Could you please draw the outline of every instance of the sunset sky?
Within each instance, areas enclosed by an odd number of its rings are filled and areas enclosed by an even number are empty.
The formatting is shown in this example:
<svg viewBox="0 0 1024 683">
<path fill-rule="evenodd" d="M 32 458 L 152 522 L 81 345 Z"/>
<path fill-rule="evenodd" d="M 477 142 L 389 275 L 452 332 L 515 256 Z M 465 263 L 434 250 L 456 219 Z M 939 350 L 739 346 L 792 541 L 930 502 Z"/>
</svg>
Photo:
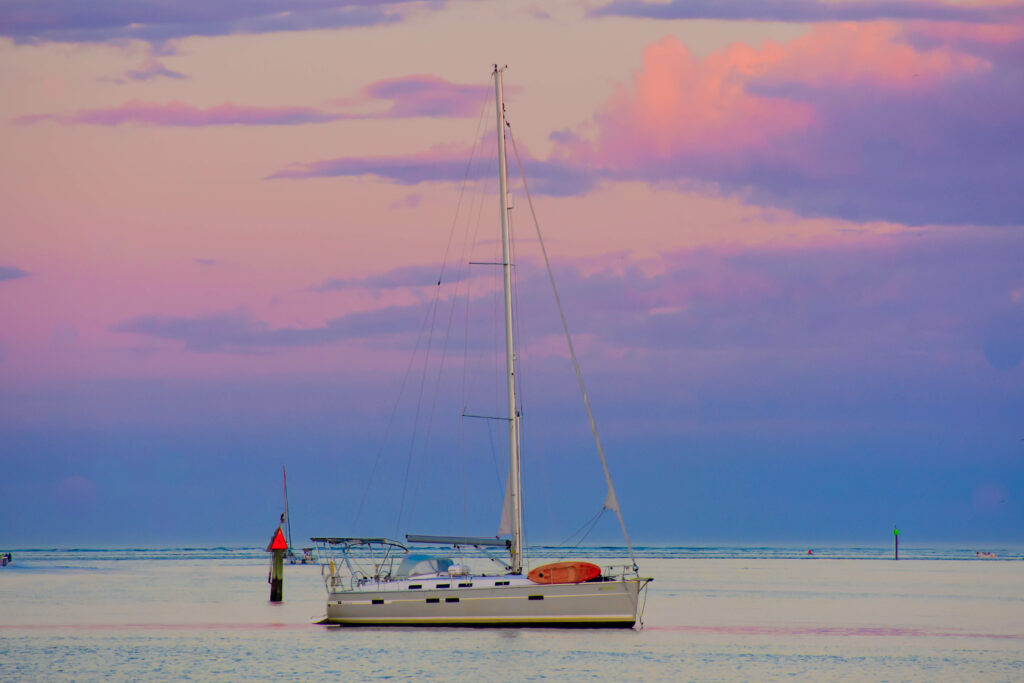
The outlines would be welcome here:
<svg viewBox="0 0 1024 683">
<path fill-rule="evenodd" d="M 281 466 L 287 465 L 295 535 L 494 534 L 500 512 L 501 430 L 459 416 L 501 409 L 458 392 L 460 383 L 496 358 L 448 313 L 480 308 L 490 335 L 493 271 L 465 262 L 493 260 L 498 218 L 494 173 L 493 64 L 504 65 L 507 110 L 627 524 L 638 543 L 890 543 L 894 523 L 904 543 L 1024 544 L 1024 3 L 921 0 L 578 0 L 523 1 L 209 0 L 0 0 L 0 546 L 267 542 L 281 508 Z M 524 450 L 530 542 L 560 542 L 591 518 L 605 500 L 600 468 L 559 328 L 517 167 L 512 165 L 521 327 Z M 617 526 L 603 519 L 589 540 L 618 542 Z M 456 378 L 430 389 L 437 373 Z"/>
</svg>

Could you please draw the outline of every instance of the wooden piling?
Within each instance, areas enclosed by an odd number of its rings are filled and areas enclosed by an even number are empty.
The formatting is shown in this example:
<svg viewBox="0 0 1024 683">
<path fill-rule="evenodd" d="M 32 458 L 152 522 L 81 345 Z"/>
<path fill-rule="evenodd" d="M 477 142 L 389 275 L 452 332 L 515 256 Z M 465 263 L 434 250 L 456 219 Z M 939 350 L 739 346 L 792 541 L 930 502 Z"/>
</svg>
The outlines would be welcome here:
<svg viewBox="0 0 1024 683">
<path fill-rule="evenodd" d="M 270 579 L 270 602 L 283 602 L 283 583 L 284 561 L 284 550 L 273 550 L 272 565 Z"/>
<path fill-rule="evenodd" d="M 288 547 L 280 526 L 279 525 L 266 550 L 273 553 L 272 557 L 271 568 L 268 578 L 271 587 L 270 592 L 270 602 L 283 602 L 283 591 L 284 557 Z"/>
</svg>

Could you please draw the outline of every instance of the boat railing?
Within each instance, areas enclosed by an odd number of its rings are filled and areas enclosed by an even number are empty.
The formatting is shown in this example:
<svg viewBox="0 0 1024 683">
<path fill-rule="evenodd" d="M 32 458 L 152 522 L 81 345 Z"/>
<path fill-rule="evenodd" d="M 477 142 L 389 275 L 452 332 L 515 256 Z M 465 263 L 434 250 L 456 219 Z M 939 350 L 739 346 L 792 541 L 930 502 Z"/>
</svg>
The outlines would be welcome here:
<svg viewBox="0 0 1024 683">
<path fill-rule="evenodd" d="M 605 566 L 604 576 L 613 577 L 617 577 L 622 580 L 633 579 L 639 579 L 639 567 L 635 564 L 613 564 Z"/>
<path fill-rule="evenodd" d="M 393 575 L 396 564 L 408 554 L 408 549 L 401 543 L 384 538 L 344 537 L 315 537 L 310 539 L 316 543 L 318 560 L 321 566 L 321 574 L 328 590 L 336 589 L 347 583 L 350 589 L 369 583 L 389 580 Z"/>
</svg>

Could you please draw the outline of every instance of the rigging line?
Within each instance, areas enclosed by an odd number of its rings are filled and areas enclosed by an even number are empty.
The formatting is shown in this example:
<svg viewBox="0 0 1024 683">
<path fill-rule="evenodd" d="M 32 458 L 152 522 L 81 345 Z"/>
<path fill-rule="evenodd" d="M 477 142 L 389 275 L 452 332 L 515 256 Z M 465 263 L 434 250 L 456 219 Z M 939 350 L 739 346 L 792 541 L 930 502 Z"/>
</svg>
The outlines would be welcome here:
<svg viewBox="0 0 1024 683">
<path fill-rule="evenodd" d="M 468 355 L 468 333 L 469 303 L 471 298 L 472 284 L 472 275 L 468 264 L 466 267 L 464 305 L 463 344 L 461 381 L 460 392 L 460 400 L 463 414 L 465 413 L 467 402 L 467 379 L 469 362 Z M 464 535 L 468 535 L 468 490 L 466 482 L 466 423 L 464 415 L 460 421 L 460 457 L 462 477 L 463 517 L 463 529 Z M 467 247 L 470 223 L 467 222 L 462 252 L 464 257 Z"/>
<path fill-rule="evenodd" d="M 387 422 L 381 444 L 377 451 L 366 486 L 364 487 L 353 523 L 353 528 L 357 525 L 360 518 L 374 478 L 390 435 L 401 400 L 406 388 L 411 371 L 416 359 L 430 313 L 430 307 L 425 312 L 417 336 L 413 352 L 411 355 L 401 382 L 398 394 Z"/>
<path fill-rule="evenodd" d="M 483 100 L 474 137 L 474 141 L 461 184 L 458 200 L 443 258 L 434 297 L 431 308 L 430 329 L 424 360 L 423 373 L 421 378 L 416 411 L 406 466 L 395 534 L 399 533 L 408 490 L 408 480 L 412 465 L 412 458 L 415 447 L 416 434 L 418 427 L 426 378 L 429 366 L 429 360 L 433 342 L 433 333 L 439 299 L 440 287 L 446 268 L 448 255 L 461 210 L 462 202 L 476 150 L 479 144 L 480 130 L 488 105 L 489 97 L 485 97 Z"/>
<path fill-rule="evenodd" d="M 471 299 L 472 285 L 468 251 L 471 255 L 470 231 L 473 224 L 474 206 L 478 205 L 482 208 L 481 192 L 477 191 L 470 199 L 470 205 L 467 210 L 460 254 L 460 264 L 464 271 L 464 303 L 462 364 L 460 394 L 463 416 L 460 422 L 460 445 L 459 452 L 461 479 L 463 531 L 464 535 L 468 535 L 468 496 L 467 473 L 466 430 L 465 414 L 467 401 L 468 350 L 469 346 L 469 303 Z M 470 160 L 471 164 L 478 159 L 476 152 L 480 149 L 479 134 L 484 118 L 489 109 L 490 96 L 484 98 L 474 138 L 474 145 Z M 457 285 L 453 305 L 453 310 L 458 301 L 459 288 Z M 479 208 L 476 215 L 479 219 Z"/>
<path fill-rule="evenodd" d="M 517 411 L 520 411 L 520 417 L 524 404 L 522 371 L 523 361 L 522 357 L 524 349 L 521 338 L 522 317 L 520 313 L 521 309 L 518 281 L 518 270 L 515 266 L 518 262 L 518 247 L 515 238 L 515 222 L 510 212 L 508 223 L 512 254 L 510 263 L 513 299 L 513 319 L 519 322 L 513 328 L 515 347 L 518 351 L 514 358 L 514 377 L 517 387 L 516 395 L 518 400 Z M 522 445 L 520 440 L 520 450 Z"/>
<path fill-rule="evenodd" d="M 464 536 L 469 536 L 468 525 L 468 493 L 466 483 L 466 463 L 465 440 L 465 416 L 460 421 L 460 469 L 462 496 L 462 517 L 463 521 L 462 530 Z"/>
<path fill-rule="evenodd" d="M 607 508 L 602 506 L 599 510 L 578 529 L 557 545 L 563 549 L 567 549 L 573 550 L 577 548 L 589 534 L 603 515 Z M 581 537 L 571 547 L 567 544 L 574 538 L 582 533 Z M 563 555 L 558 561 L 566 559 L 566 555 Z"/>
<path fill-rule="evenodd" d="M 516 266 L 519 262 L 519 250 L 518 241 L 515 237 L 517 226 L 513 211 L 509 211 L 508 222 L 511 249 L 510 262 L 513 302 L 513 318 L 520 323 L 513 326 L 515 347 L 519 352 L 513 357 L 514 369 L 513 379 L 516 385 L 517 413 L 520 419 L 515 423 L 516 436 L 520 457 L 519 466 L 521 487 L 519 492 L 521 499 L 521 506 L 526 512 L 523 525 L 524 563 L 529 559 L 526 554 L 529 547 L 527 535 L 529 517 L 528 511 L 533 508 L 528 504 L 529 496 L 529 487 L 525 485 L 532 472 L 531 459 L 522 457 L 523 451 L 530 452 L 522 437 L 522 421 L 525 410 L 525 375 L 525 347 L 522 341 L 522 307 L 518 281 L 519 277 L 519 270 Z"/>
<path fill-rule="evenodd" d="M 441 383 L 448 355 L 455 308 L 457 302 L 453 299 L 450 306 L 447 326 L 445 331 L 444 342 L 441 349 L 441 358 L 436 375 L 437 377 L 435 384 L 429 412 L 426 423 L 426 432 L 424 436 L 422 447 L 423 457 L 413 490 L 412 500 L 410 506 L 410 514 L 414 511 L 422 478 L 423 470 L 422 464 L 426 459 L 426 454 L 432 434 L 433 421 L 436 410 L 441 387 Z"/>
<path fill-rule="evenodd" d="M 516 405 L 512 407 L 518 417 L 513 426 L 516 432 L 515 437 L 519 456 L 518 463 L 520 487 L 518 493 L 520 497 L 520 507 L 523 520 L 521 531 L 522 537 L 522 561 L 527 565 L 529 560 L 529 510 L 532 508 L 528 505 L 529 487 L 523 483 L 529 480 L 530 472 L 529 458 L 523 458 L 524 449 L 529 453 L 529 448 L 524 443 L 522 435 L 522 419 L 525 404 L 524 371 L 524 355 L 525 347 L 522 341 L 522 307 L 518 283 L 519 279 L 519 250 L 516 215 L 513 204 L 508 203 L 506 213 L 510 247 L 509 262 L 512 296 L 512 319 L 520 322 L 512 327 L 515 348 L 519 352 L 513 355 L 513 380 L 515 387 L 513 394 L 516 399 Z M 504 129 L 499 133 L 504 137 L 506 130 L 511 139 L 511 126 L 506 117 Z"/>
<path fill-rule="evenodd" d="M 514 210 L 509 214 L 509 226 L 512 250 L 512 267 L 514 318 L 521 322 L 514 327 L 515 344 L 519 352 L 515 358 L 516 368 L 515 378 L 517 389 L 516 393 L 521 420 L 517 427 L 521 430 L 522 418 L 527 414 L 528 392 L 530 356 L 522 340 L 526 317 L 520 312 L 524 310 L 519 284 L 520 270 L 517 266 L 520 262 L 521 244 L 515 236 L 518 228 Z M 521 458 L 521 478 L 525 481 L 527 477 L 527 467 L 530 473 L 542 472 L 542 476 L 534 478 L 534 482 L 539 481 L 544 484 L 546 496 L 545 502 L 551 518 L 554 518 L 550 498 L 547 475 L 549 471 L 538 465 L 548 465 L 546 459 L 538 458 L 537 448 L 543 441 L 534 439 L 527 443 L 521 432 L 517 437 L 521 453 L 525 451 L 535 453 L 531 458 Z M 526 505 L 527 498 L 533 488 L 524 485 L 522 494 L 524 508 L 532 510 L 536 505 Z M 511 138 L 510 124 L 506 123 L 509 127 L 509 134 Z"/>
<path fill-rule="evenodd" d="M 412 495 L 409 508 L 410 515 L 414 513 L 418 496 L 418 492 L 421 484 L 425 461 L 432 434 L 433 422 L 436 412 L 439 394 L 449 351 L 454 313 L 457 303 L 457 299 L 453 298 L 449 307 L 447 324 L 440 352 L 440 360 L 436 373 L 436 378 L 433 383 L 433 391 L 430 400 L 430 407 L 427 415 L 421 449 L 421 456 L 420 465 L 412 491 Z M 424 371 L 424 385 L 429 369 L 425 364 Z M 431 337 L 434 333 L 433 323 L 431 329 Z M 422 392 L 420 397 L 422 401 Z"/>
<path fill-rule="evenodd" d="M 491 398 L 493 407 L 501 406 L 503 398 L 504 372 L 504 360 L 503 353 L 496 351 L 504 345 L 503 329 L 504 321 L 503 315 L 499 317 L 499 308 L 503 308 L 503 304 L 499 307 L 499 299 L 503 286 L 501 272 L 496 268 L 491 270 L 491 294 L 490 298 L 491 320 L 491 343 L 488 347 L 492 349 L 491 366 L 493 374 L 493 393 Z M 501 240 L 493 240 L 491 245 L 495 260 L 505 261 L 501 254 Z"/>
<path fill-rule="evenodd" d="M 464 413 L 468 405 L 469 395 L 479 370 L 478 366 L 471 367 L 469 352 L 469 323 L 475 283 L 471 268 L 466 264 L 465 310 L 463 320 L 463 364 L 461 398 Z M 479 181 L 475 183 L 476 191 L 472 196 L 471 205 L 467 215 L 462 252 L 462 261 L 472 263 L 472 257 L 476 249 L 481 225 L 481 217 L 484 209 L 487 181 Z M 484 163 L 484 148 L 482 143 L 475 148 L 479 152 L 475 158 L 478 168 Z M 486 113 L 490 112 L 490 100 L 489 96 L 486 100 Z"/>
<path fill-rule="evenodd" d="M 473 144 L 469 157 L 467 161 L 461 185 L 455 213 L 453 217 L 452 223 L 441 266 L 441 270 L 438 280 L 438 286 L 441 283 L 447 266 L 447 259 L 451 246 L 461 209 L 463 198 L 470 174 L 477 147 L 479 146 L 480 132 L 483 123 L 484 117 L 488 109 L 489 96 L 485 96 L 481 105 L 476 129 L 474 133 Z"/>
<path fill-rule="evenodd" d="M 430 402 L 430 408 L 426 422 L 426 431 L 423 438 L 421 451 L 422 455 L 421 464 L 413 487 L 410 505 L 410 515 L 414 512 L 423 473 L 423 464 L 426 460 L 426 456 L 432 434 L 433 422 L 441 389 L 441 384 L 450 348 L 452 330 L 459 286 L 456 281 L 455 294 L 448 309 L 448 318 L 441 347 L 441 356 L 436 375 L 433 392 Z M 468 161 L 462 187 L 460 191 L 460 205 L 477 147 L 478 143 L 474 142 L 473 151 Z M 447 264 L 447 259 L 457 223 L 457 215 L 449 236 L 449 240 L 442 265 L 442 276 Z M 480 123 L 483 119 L 484 108 L 482 108 L 477 131 L 474 136 L 478 138 Z M 437 290 L 439 295 L 442 278 L 439 277 Z M 465 249 L 463 248 L 460 261 L 465 261 Z M 431 331 L 433 337 L 434 328 L 432 323 Z M 425 364 L 424 377 L 428 369 Z"/>
<path fill-rule="evenodd" d="M 470 276 L 467 274 L 467 296 L 464 323 L 464 373 L 469 375 L 466 381 L 468 388 L 464 385 L 462 397 L 464 408 L 468 403 L 469 394 L 477 381 L 477 377 L 483 375 L 483 361 L 478 358 L 471 372 L 469 370 L 469 355 L 468 351 L 469 333 L 469 324 L 472 299 L 470 289 Z M 484 208 L 484 200 L 488 192 L 487 182 L 479 182 L 477 186 L 477 191 L 474 197 L 474 205 L 476 209 L 475 219 L 471 217 L 467 224 L 467 233 L 466 246 L 472 254 L 478 247 L 478 239 L 481 226 L 481 220 Z M 472 236 L 468 237 L 469 227 L 472 227 Z M 482 152 L 479 161 L 483 162 Z M 470 269 L 466 268 L 469 274 Z"/>
<path fill-rule="evenodd" d="M 560 300 L 551 267 L 527 184 L 525 174 L 514 138 L 509 125 L 509 135 L 520 172 L 531 215 L 535 226 L 539 244 L 552 288 L 564 332 L 588 418 L 602 466 L 608 491 L 604 506 L 610 507 L 616 512 L 629 552 L 632 563 L 636 568 L 636 562 L 634 553 L 617 499 L 609 470 L 585 388 L 580 367 L 574 349 L 566 318 Z"/>
<path fill-rule="evenodd" d="M 495 469 L 497 490 L 500 497 L 503 493 L 503 489 L 501 475 L 501 469 L 498 462 L 496 450 L 494 446 L 493 434 L 490 422 L 487 422 L 487 432 L 490 451 Z"/>
<path fill-rule="evenodd" d="M 429 367 L 429 361 L 434 339 L 434 326 L 436 321 L 439 298 L 440 286 L 434 288 L 435 293 L 430 310 L 430 323 L 423 364 L 423 371 L 421 375 L 419 390 L 417 397 L 415 414 L 408 452 L 401 496 L 396 525 L 395 534 L 397 536 L 401 527 L 401 522 L 405 507 L 406 498 L 408 490 L 408 483 L 419 424 L 427 375 Z"/>
</svg>

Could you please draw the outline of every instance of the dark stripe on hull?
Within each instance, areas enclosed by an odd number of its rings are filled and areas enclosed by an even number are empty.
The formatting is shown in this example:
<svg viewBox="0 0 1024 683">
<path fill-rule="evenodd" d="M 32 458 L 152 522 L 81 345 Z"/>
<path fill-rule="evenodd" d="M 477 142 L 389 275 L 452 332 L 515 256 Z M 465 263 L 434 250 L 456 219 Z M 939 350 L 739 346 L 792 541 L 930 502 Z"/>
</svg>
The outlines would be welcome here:
<svg viewBox="0 0 1024 683">
<path fill-rule="evenodd" d="M 361 622 L 359 623 L 335 622 L 326 619 L 317 623 L 325 626 L 341 628 L 467 628 L 546 628 L 569 629 L 591 629 L 634 628 L 636 621 L 590 622 L 534 622 L 476 623 L 438 622 L 388 623 Z"/>
</svg>

